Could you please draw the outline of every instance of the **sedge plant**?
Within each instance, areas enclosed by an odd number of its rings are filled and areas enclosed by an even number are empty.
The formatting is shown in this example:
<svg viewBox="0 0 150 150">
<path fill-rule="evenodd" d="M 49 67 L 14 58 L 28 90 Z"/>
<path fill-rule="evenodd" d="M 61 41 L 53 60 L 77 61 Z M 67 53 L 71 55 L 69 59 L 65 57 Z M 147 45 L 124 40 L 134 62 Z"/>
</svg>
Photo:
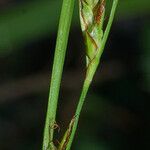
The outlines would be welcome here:
<svg viewBox="0 0 150 150">
<path fill-rule="evenodd" d="M 107 24 L 104 30 L 104 25 L 107 0 L 79 0 L 79 8 L 81 27 L 84 39 L 85 48 L 86 52 L 86 72 L 81 93 L 75 114 L 71 120 L 69 125 L 57 149 L 53 142 L 54 129 L 57 127 L 56 118 L 57 105 L 61 79 L 63 68 L 68 37 L 71 21 L 73 10 L 74 4 L 74 0 L 63 0 L 63 2 L 60 20 L 58 33 L 55 53 L 54 60 L 52 75 L 50 87 L 50 91 L 48 105 L 46 120 L 44 134 L 43 146 L 43 150 L 70 150 L 75 134 L 77 127 L 80 115 L 85 99 L 93 78 L 96 71 L 100 62 L 101 56 L 103 52 L 110 30 L 114 17 L 118 1 L 119 0 L 113 0 L 112 6 Z"/>
</svg>

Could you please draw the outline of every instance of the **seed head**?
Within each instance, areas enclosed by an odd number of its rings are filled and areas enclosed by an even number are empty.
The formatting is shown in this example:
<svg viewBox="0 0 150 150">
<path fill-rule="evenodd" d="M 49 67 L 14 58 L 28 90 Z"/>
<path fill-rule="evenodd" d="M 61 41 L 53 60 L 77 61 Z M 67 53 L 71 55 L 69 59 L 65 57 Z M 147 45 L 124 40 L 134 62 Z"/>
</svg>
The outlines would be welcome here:
<svg viewBox="0 0 150 150">
<path fill-rule="evenodd" d="M 80 16 L 81 28 L 84 36 L 86 48 L 86 54 L 89 60 L 88 61 L 88 62 L 94 58 L 101 43 L 100 41 L 101 41 L 103 35 L 103 31 L 102 28 L 104 19 L 105 7 L 105 0 L 79 0 L 80 12 Z"/>
<path fill-rule="evenodd" d="M 80 18 L 82 31 L 88 30 L 86 29 L 91 27 L 89 26 L 92 26 L 97 23 L 98 24 L 100 24 L 101 20 L 105 10 L 105 0 L 79 0 L 80 10 Z"/>
</svg>

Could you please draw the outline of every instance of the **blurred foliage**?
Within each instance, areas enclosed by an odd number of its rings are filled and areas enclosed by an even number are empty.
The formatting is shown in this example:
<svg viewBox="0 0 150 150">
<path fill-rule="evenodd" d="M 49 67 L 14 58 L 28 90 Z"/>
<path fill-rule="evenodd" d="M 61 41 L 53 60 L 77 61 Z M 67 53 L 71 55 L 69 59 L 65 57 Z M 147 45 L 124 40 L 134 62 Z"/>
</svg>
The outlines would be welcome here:
<svg viewBox="0 0 150 150">
<path fill-rule="evenodd" d="M 139 63 L 141 64 L 139 64 L 141 67 L 141 69 L 143 73 L 144 77 L 143 77 L 145 80 L 144 84 L 147 85 L 146 88 L 150 93 L 150 29 L 149 24 L 150 26 L 150 21 L 148 21 L 148 23 L 143 27 L 141 37 L 142 35 L 142 43 L 140 45 L 143 50 L 143 53 L 141 55 L 141 61 Z"/>
</svg>

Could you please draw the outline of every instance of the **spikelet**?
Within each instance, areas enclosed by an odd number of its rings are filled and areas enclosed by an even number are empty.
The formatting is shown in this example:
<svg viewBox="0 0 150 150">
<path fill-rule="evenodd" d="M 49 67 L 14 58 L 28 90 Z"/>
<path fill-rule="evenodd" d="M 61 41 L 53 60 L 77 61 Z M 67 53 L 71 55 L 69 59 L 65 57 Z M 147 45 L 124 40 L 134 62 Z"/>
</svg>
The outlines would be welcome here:
<svg viewBox="0 0 150 150">
<path fill-rule="evenodd" d="M 79 5 L 80 17 L 81 27 L 84 37 L 86 48 L 87 66 L 96 55 L 98 50 L 100 49 L 102 37 L 103 37 L 103 26 L 105 10 L 105 0 L 79 0 Z"/>
</svg>

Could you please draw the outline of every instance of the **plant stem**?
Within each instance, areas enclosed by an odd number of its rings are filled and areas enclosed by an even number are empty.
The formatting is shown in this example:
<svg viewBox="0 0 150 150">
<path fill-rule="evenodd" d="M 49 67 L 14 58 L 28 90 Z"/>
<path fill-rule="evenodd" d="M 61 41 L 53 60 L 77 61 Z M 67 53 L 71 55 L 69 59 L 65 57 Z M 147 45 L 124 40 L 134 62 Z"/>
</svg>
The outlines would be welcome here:
<svg viewBox="0 0 150 150">
<path fill-rule="evenodd" d="M 56 114 L 58 99 L 62 74 L 64 63 L 67 45 L 69 33 L 72 17 L 74 6 L 74 0 L 63 0 L 62 8 L 61 13 L 58 32 L 56 45 L 55 52 L 54 60 L 53 64 L 52 75 L 51 79 L 49 96 L 48 103 L 47 113 L 46 117 L 46 121 L 44 130 L 43 149 L 43 150 L 47 150 L 47 148 L 51 145 L 49 144 L 53 141 L 54 129 Z M 49 149 L 52 150 L 52 148 Z"/>
<path fill-rule="evenodd" d="M 79 118 L 84 102 L 89 88 L 92 81 L 94 75 L 99 64 L 101 56 L 105 46 L 110 30 L 114 17 L 115 12 L 118 2 L 118 0 L 114 0 L 113 3 L 109 19 L 104 35 L 102 40 L 102 44 L 101 46 L 98 54 L 95 58 L 94 63 L 93 61 L 87 69 L 87 72 L 85 80 L 83 86 L 81 94 L 78 105 L 76 110 L 75 117 L 75 121 L 73 126 L 71 135 L 68 143 L 67 146 L 66 150 L 70 150 L 75 134 L 78 124 Z"/>
<path fill-rule="evenodd" d="M 106 29 L 104 33 L 103 39 L 102 42 L 102 46 L 101 47 L 102 51 L 100 51 L 99 56 L 101 56 L 103 52 L 106 42 L 108 38 L 109 33 L 113 22 L 116 9 L 116 8 L 118 4 L 118 0 L 114 0 L 112 6 L 112 7 L 109 18 Z"/>
</svg>

